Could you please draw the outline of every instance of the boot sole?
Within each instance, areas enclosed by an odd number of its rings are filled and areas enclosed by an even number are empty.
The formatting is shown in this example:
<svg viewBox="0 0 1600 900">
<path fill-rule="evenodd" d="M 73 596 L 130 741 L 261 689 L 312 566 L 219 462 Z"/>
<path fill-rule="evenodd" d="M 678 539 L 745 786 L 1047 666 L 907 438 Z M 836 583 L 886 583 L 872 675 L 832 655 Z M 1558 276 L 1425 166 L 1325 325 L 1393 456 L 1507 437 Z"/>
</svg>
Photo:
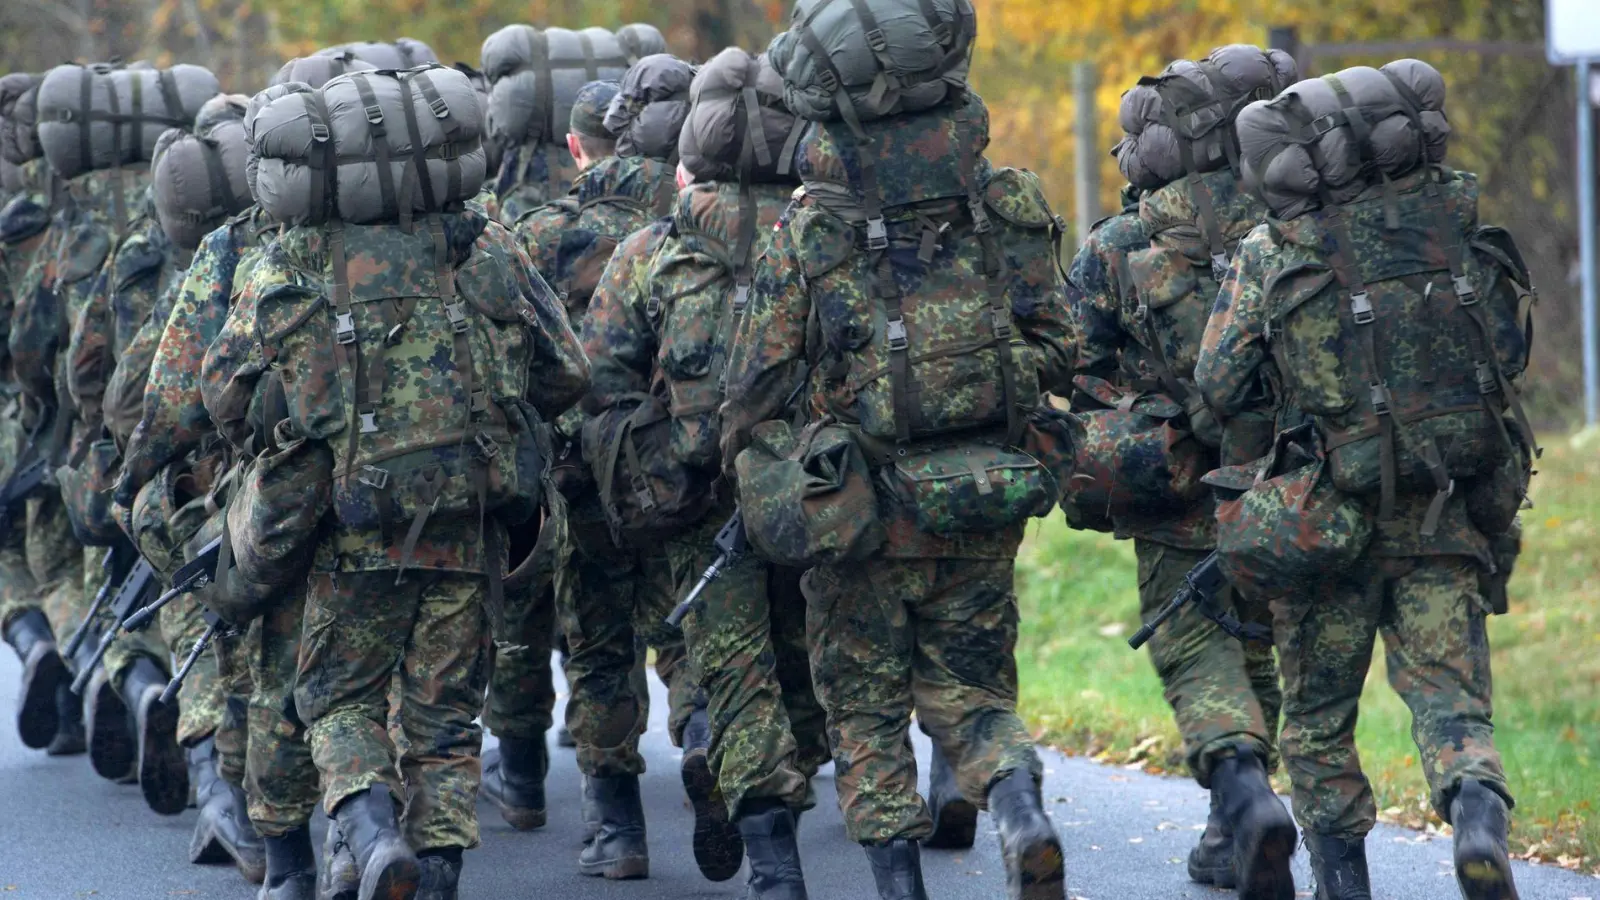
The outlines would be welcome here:
<svg viewBox="0 0 1600 900">
<path fill-rule="evenodd" d="M 1518 894 L 1511 873 L 1509 860 L 1493 852 L 1483 854 L 1469 853 L 1467 859 L 1461 861 L 1456 868 L 1457 881 L 1465 900 L 1518 900 Z"/>
<path fill-rule="evenodd" d="M 1256 808 L 1255 817 L 1265 821 L 1256 827 L 1234 828 L 1236 846 L 1244 849 L 1243 855 L 1236 856 L 1237 883 L 1239 900 L 1295 900 L 1295 888 L 1290 864 L 1298 839 L 1297 828 L 1275 795 L 1270 799 L 1271 809 Z"/>
<path fill-rule="evenodd" d="M 57 686 L 70 678 L 65 663 L 53 645 L 38 647 L 26 662 L 18 711 L 18 732 L 23 745 L 30 749 L 43 749 L 48 747 L 56 736 L 60 721 L 55 699 Z"/>
<path fill-rule="evenodd" d="M 421 869 L 416 857 L 407 850 L 391 848 L 376 850 L 363 875 L 357 900 L 413 900 L 420 886 Z"/>
<path fill-rule="evenodd" d="M 1237 886 L 1232 866 L 1201 867 L 1190 864 L 1187 868 L 1190 879 L 1194 882 L 1199 884 L 1208 885 L 1222 889 L 1231 889 Z"/>
<path fill-rule="evenodd" d="M 253 884 L 263 884 L 266 877 L 266 866 L 264 851 L 248 853 L 223 839 L 217 826 L 209 817 L 203 817 L 197 826 L 190 845 L 189 860 L 194 865 L 213 865 L 230 864 L 235 866 L 246 881 Z"/>
<path fill-rule="evenodd" d="M 715 800 L 716 778 L 710 768 L 707 754 L 703 751 L 694 751 L 685 756 L 681 770 L 681 779 L 694 811 L 693 854 L 702 875 L 711 882 L 722 882 L 732 879 L 742 867 L 745 851 L 742 835 L 728 817 L 726 804 Z"/>
<path fill-rule="evenodd" d="M 138 760 L 138 780 L 142 794 L 149 808 L 161 815 L 179 815 L 186 809 L 189 790 L 187 764 L 183 751 L 176 738 L 179 713 L 176 704 L 162 704 L 151 698 L 146 704 L 140 730 Z"/>
<path fill-rule="evenodd" d="M 598 863 L 587 864 L 580 861 L 579 866 L 580 874 L 591 877 L 600 877 L 610 880 L 633 880 L 649 878 L 649 857 L 625 857 L 620 859 L 609 860 Z"/>
<path fill-rule="evenodd" d="M 938 805 L 933 816 L 933 833 L 923 844 L 924 848 L 952 850 L 970 849 L 974 846 L 979 812 L 977 806 L 958 796 Z"/>
<path fill-rule="evenodd" d="M 544 827 L 547 823 L 547 812 L 544 808 L 516 806 L 507 803 L 503 794 L 489 789 L 487 779 L 483 786 L 483 793 L 499 811 L 503 819 L 514 829 L 520 831 L 530 831 Z"/>
<path fill-rule="evenodd" d="M 1012 857 L 1007 857 L 1012 900 L 1063 900 L 1065 893 L 1064 855 L 1058 838 L 1052 837 L 1029 842 Z"/>
<path fill-rule="evenodd" d="M 135 771 L 137 749 L 129 728 L 130 715 L 126 706 L 111 684 L 108 677 L 95 682 L 87 716 L 88 748 L 91 765 L 95 772 L 105 779 L 120 783 Z"/>
</svg>

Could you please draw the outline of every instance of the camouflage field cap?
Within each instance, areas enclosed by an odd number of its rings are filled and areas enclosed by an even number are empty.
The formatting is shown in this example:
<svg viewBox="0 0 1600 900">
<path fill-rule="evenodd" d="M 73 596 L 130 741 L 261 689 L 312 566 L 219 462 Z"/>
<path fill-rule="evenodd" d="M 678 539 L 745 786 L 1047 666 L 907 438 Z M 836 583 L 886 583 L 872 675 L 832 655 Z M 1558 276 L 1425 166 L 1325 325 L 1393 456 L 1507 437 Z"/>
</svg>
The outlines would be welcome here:
<svg viewBox="0 0 1600 900">
<path fill-rule="evenodd" d="M 585 84 L 580 90 L 574 102 L 568 130 L 575 134 L 606 140 L 615 140 L 616 136 L 605 127 L 604 122 L 607 111 L 620 89 L 619 83 L 614 81 L 595 81 Z"/>
</svg>

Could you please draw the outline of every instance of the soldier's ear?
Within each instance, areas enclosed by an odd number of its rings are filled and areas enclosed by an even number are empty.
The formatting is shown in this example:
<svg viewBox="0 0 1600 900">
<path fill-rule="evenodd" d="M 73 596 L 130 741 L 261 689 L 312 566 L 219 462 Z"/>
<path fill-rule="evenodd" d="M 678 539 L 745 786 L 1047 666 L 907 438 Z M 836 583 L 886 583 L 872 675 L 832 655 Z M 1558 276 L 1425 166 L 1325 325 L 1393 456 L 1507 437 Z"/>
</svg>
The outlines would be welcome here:
<svg viewBox="0 0 1600 900">
<path fill-rule="evenodd" d="M 567 145 L 569 152 L 580 169 L 586 167 L 587 161 L 583 155 L 581 142 L 578 135 L 570 132 L 566 136 Z"/>
</svg>

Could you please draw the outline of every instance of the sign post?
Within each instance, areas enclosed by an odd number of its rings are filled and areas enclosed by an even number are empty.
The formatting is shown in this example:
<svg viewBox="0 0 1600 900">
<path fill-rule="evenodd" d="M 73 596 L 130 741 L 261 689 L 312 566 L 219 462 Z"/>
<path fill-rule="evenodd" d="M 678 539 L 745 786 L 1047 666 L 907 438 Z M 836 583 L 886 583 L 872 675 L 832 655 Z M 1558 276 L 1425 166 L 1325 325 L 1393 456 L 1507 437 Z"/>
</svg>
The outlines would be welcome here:
<svg viewBox="0 0 1600 900">
<path fill-rule="evenodd" d="M 1600 4 L 1592 0 L 1547 0 L 1546 42 L 1549 61 L 1556 65 L 1575 65 L 1577 79 L 1578 201 L 1582 290 L 1583 353 L 1586 424 L 1591 427 L 1600 425 L 1600 325 L 1597 297 L 1595 197 L 1596 177 L 1593 118 L 1594 105 L 1590 73 L 1593 61 L 1600 60 Z"/>
</svg>

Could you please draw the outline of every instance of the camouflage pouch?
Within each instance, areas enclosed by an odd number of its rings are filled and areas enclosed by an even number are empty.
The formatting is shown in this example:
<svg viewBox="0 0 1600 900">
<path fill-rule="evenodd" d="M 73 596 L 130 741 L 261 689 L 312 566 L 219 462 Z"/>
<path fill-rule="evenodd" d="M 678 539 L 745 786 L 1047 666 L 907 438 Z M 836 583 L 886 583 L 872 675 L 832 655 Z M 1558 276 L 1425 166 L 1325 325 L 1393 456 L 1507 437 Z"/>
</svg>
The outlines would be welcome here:
<svg viewBox="0 0 1600 900">
<path fill-rule="evenodd" d="M 160 470 L 156 477 L 141 488 L 129 513 L 129 533 L 140 553 L 164 579 L 171 578 L 186 560 L 183 548 L 218 511 L 214 495 L 198 483 L 193 472 L 181 465 L 169 465 Z"/>
<path fill-rule="evenodd" d="M 583 426 L 582 449 L 598 484 L 601 501 L 614 537 L 619 541 L 646 542 L 676 532 L 703 519 L 715 501 L 711 471 L 682 465 L 672 450 L 674 424 L 669 410 L 659 398 L 641 393 L 626 402 L 589 419 Z"/>
<path fill-rule="evenodd" d="M 1339 492 L 1331 479 L 1327 457 L 1311 424 L 1282 433 L 1270 456 L 1250 464 L 1219 469 L 1206 475 L 1204 481 L 1217 492 L 1217 547 L 1223 571 L 1231 583 L 1248 593 L 1260 597 L 1282 596 L 1341 574 L 1362 556 L 1373 537 L 1373 518 L 1360 497 Z"/>
<path fill-rule="evenodd" d="M 242 477 L 238 492 L 228 507 L 227 522 L 236 569 L 246 581 L 265 586 L 285 586 L 306 576 L 322 522 L 332 510 L 333 453 L 325 442 L 294 437 L 287 426 L 281 423 L 276 433 L 277 449 L 263 453 L 252 462 Z"/>
<path fill-rule="evenodd" d="M 1471 480 L 1465 485 L 1464 498 L 1469 518 L 1473 526 L 1492 540 L 1512 527 L 1520 511 L 1528 505 L 1528 494 L 1532 473 L 1532 455 L 1519 438 L 1514 437 L 1514 452 L 1509 455 L 1490 473 Z"/>
<path fill-rule="evenodd" d="M 1101 379 L 1081 375 L 1074 383 L 1087 404 L 1100 406 L 1080 413 L 1084 436 L 1076 448 L 1076 461 L 1070 478 L 1064 484 L 1062 504 L 1070 522 L 1077 520 L 1094 526 L 1133 511 L 1148 513 L 1164 509 L 1183 510 L 1204 490 L 1200 479 L 1210 468 L 1209 452 L 1192 434 L 1171 424 L 1185 413 L 1182 407 L 1162 394 L 1126 392 Z"/>
<path fill-rule="evenodd" d="M 890 481 L 901 504 L 911 510 L 918 530 L 938 535 L 999 531 L 1031 518 L 1048 515 L 1059 495 L 1054 475 L 1038 460 L 1024 452 L 988 444 L 965 442 L 952 446 L 908 452 L 894 461 Z"/>
<path fill-rule="evenodd" d="M 121 454 L 113 440 L 107 438 L 88 443 L 76 456 L 81 456 L 76 465 L 64 465 L 57 470 L 56 476 L 74 535 L 82 545 L 99 547 L 110 546 L 124 537 L 112 510 L 112 495 L 120 468 Z"/>
<path fill-rule="evenodd" d="M 1520 520 L 1515 518 L 1505 529 L 1489 538 L 1492 566 L 1481 568 L 1479 574 L 1479 588 L 1494 615 L 1506 615 L 1509 611 L 1508 585 L 1522 549 L 1522 530 Z"/>
<path fill-rule="evenodd" d="M 866 459 L 851 433 L 822 419 L 796 432 L 787 421 L 768 421 L 755 427 L 751 444 L 735 459 L 740 501 L 748 537 L 760 556 L 773 564 L 798 568 L 868 558 L 880 548 L 887 538 Z"/>
</svg>

